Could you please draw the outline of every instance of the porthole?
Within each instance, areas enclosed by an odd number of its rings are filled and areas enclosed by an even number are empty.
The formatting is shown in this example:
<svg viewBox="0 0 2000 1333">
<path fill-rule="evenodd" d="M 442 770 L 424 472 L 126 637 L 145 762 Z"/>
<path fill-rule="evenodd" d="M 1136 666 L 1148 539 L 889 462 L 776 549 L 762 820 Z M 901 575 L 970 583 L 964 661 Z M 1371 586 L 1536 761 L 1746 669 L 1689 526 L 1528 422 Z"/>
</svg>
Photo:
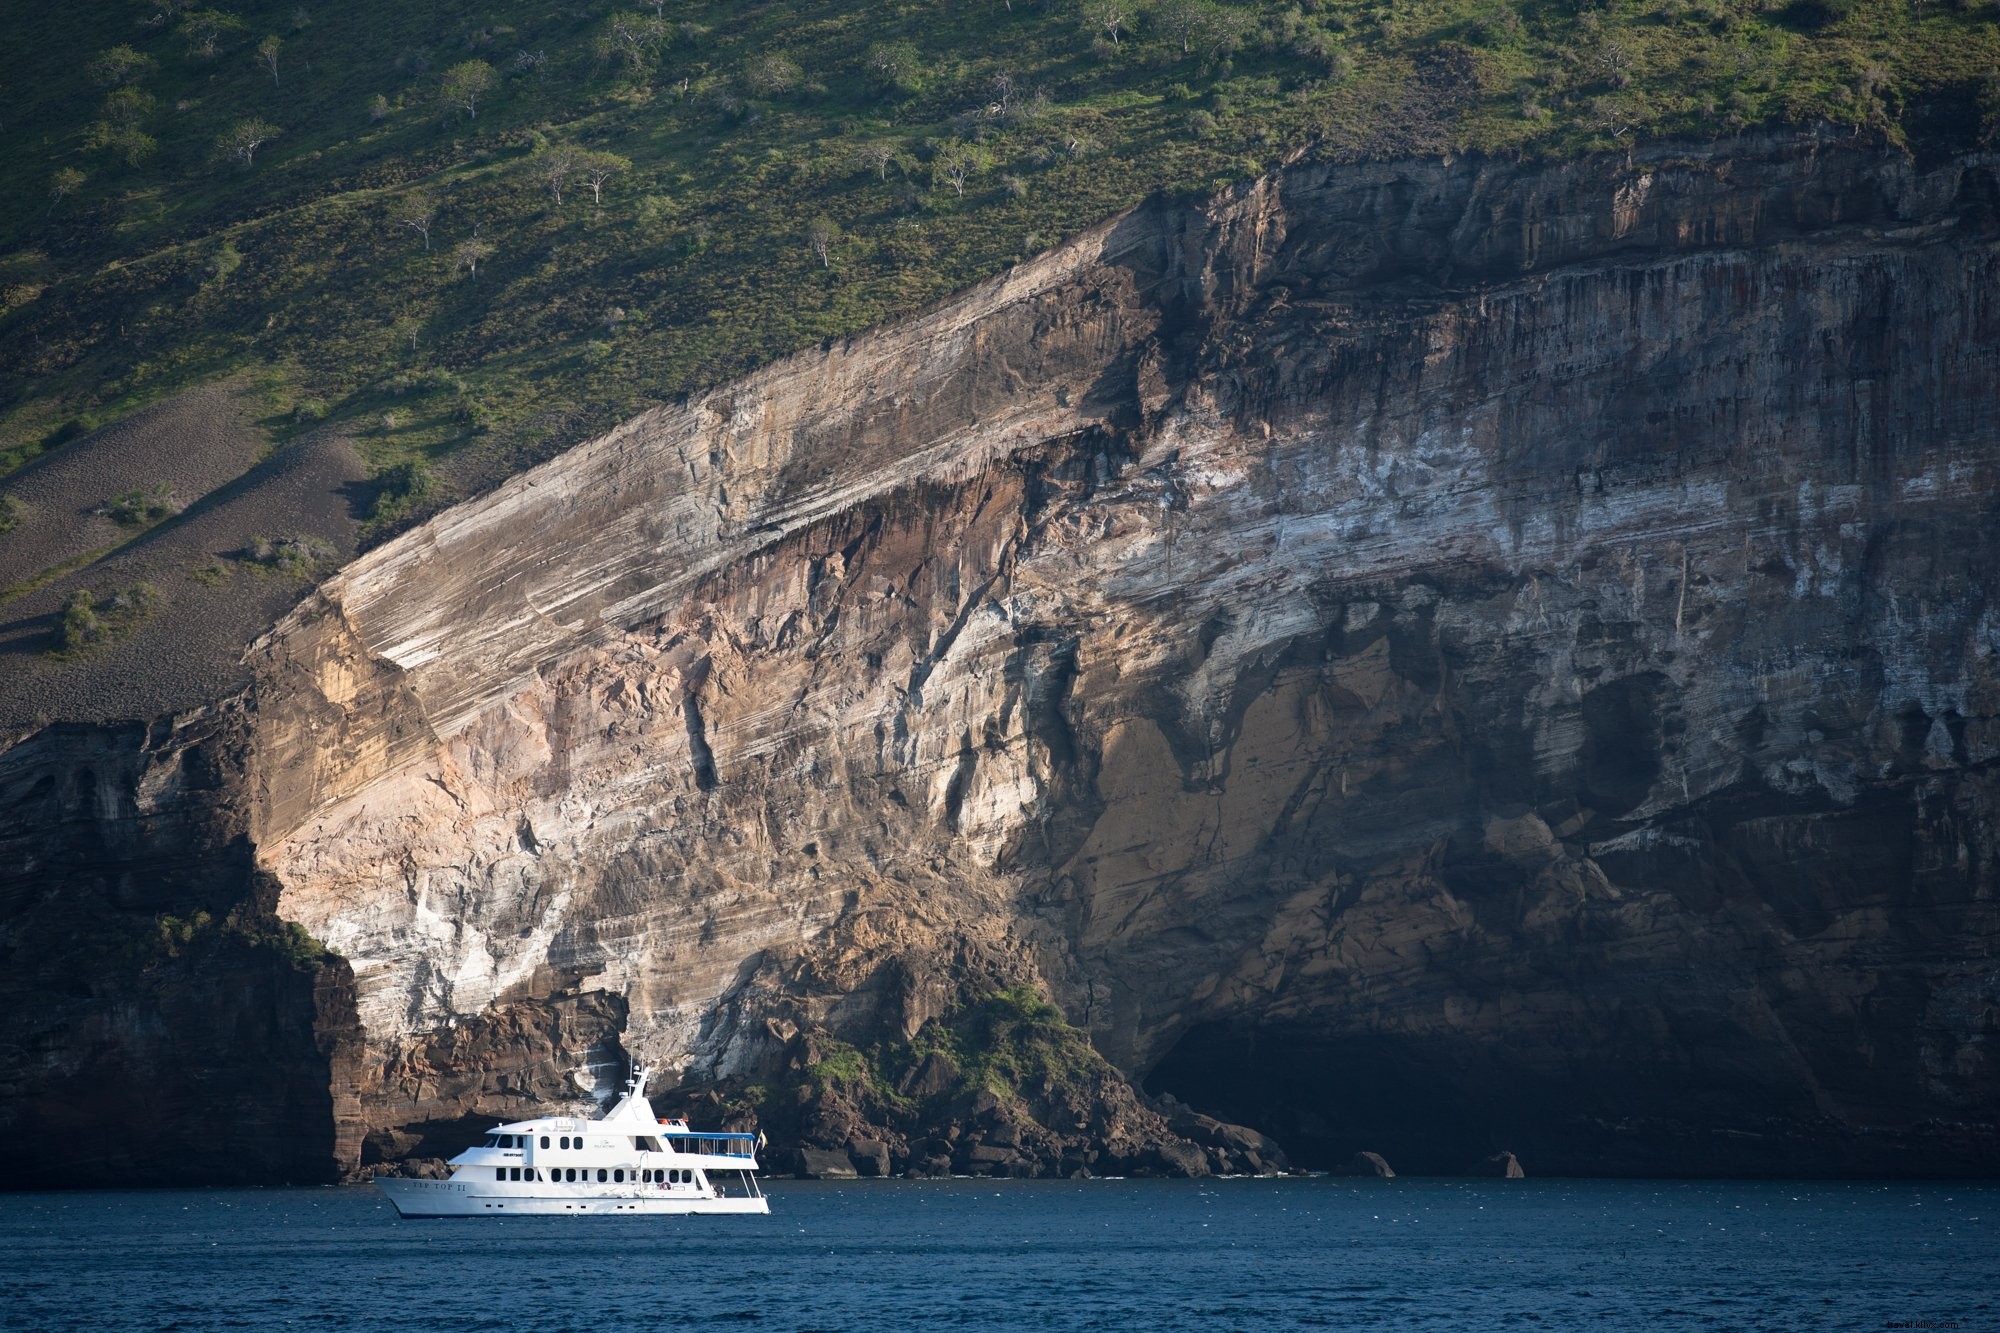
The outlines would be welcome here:
<svg viewBox="0 0 2000 1333">
<path fill-rule="evenodd" d="M 613 1174 L 614 1183 L 622 1183 L 624 1180 L 624 1173 L 623 1169 L 614 1169 Z"/>
<path fill-rule="evenodd" d="M 609 1178 L 607 1169 L 599 1168 L 597 1171 L 597 1179 L 599 1183 L 605 1183 Z"/>
<path fill-rule="evenodd" d="M 544 1135 L 540 1137 L 540 1148 L 547 1149 L 550 1145 L 550 1140 L 549 1136 Z"/>
</svg>

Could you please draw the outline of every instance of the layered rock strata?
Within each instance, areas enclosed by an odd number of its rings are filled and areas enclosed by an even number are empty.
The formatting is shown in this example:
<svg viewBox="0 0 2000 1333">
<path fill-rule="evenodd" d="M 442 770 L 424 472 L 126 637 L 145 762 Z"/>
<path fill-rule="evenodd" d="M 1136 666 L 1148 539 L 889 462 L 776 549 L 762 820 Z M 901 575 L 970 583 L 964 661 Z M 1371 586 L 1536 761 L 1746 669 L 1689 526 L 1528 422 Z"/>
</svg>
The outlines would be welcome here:
<svg viewBox="0 0 2000 1333">
<path fill-rule="evenodd" d="M 287 1040 L 331 1091 L 300 1123 L 344 1167 L 447 1143 L 485 1117 L 605 1089 L 633 1055 L 698 1086 L 772 1088 L 801 1075 L 821 1038 L 907 1040 L 980 993 L 1026 982 L 1046 989 L 1121 1071 L 1327 1163 L 1375 1149 L 1405 1170 L 1455 1170 L 1503 1147 L 1550 1171 L 1989 1172 L 2000 1166 L 1994 807 L 1998 431 L 1994 159 L 1924 162 L 1844 141 L 1782 138 L 1555 164 L 1300 165 L 1209 205 L 1148 204 L 909 323 L 798 356 L 705 397 L 658 408 L 357 560 L 252 648 L 225 800 L 279 921 L 298 924 L 350 970 Z M 46 731 L 16 747 L 15 770 L 63 779 L 63 743 Z M 29 1098 L 45 1066 L 15 1055 L 5 1074 Z"/>
</svg>

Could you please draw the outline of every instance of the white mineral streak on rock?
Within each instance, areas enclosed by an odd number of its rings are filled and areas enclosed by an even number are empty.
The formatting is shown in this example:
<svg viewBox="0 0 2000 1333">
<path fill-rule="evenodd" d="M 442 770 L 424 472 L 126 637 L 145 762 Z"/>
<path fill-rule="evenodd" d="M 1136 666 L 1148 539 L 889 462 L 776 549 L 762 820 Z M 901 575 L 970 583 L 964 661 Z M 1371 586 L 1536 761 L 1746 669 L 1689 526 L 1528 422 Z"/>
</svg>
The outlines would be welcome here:
<svg viewBox="0 0 2000 1333">
<path fill-rule="evenodd" d="M 675 1069 L 754 1074 L 805 1024 L 920 1023 L 948 991 L 932 974 L 1003 958 L 1039 971 L 1114 1057 L 1141 1070 L 1197 1022 L 1243 1015 L 1432 1041 L 1487 1023 L 1553 1053 L 1564 1026 L 1672 1032 L 1657 993 L 1581 996 L 1534 974 L 1497 1001 L 1439 959 L 1515 960 L 1592 941 L 1607 976 L 1641 956 L 1729 973 L 1744 956 L 1738 920 L 1680 902 L 1678 874 L 1725 856 L 1704 823 L 1749 783 L 1776 804 L 1740 825 L 1775 860 L 1838 821 L 1891 772 L 1945 773 L 1996 751 L 1994 614 L 1964 581 L 1882 596 L 1881 560 L 1922 563 L 1917 539 L 1993 478 L 1991 456 L 1953 436 L 1871 464 L 1829 426 L 1854 394 L 1806 373 L 1872 304 L 1928 290 L 1934 258 L 1842 235 L 1756 252 L 1670 238 L 1735 236 L 1763 206 L 1749 177 L 1676 160 L 1621 179 L 1511 175 L 1533 233 L 1467 225 L 1466 169 L 1439 167 L 1419 207 L 1395 168 L 1301 171 L 1196 217 L 1162 205 L 1119 219 L 908 324 L 795 357 L 712 394 L 653 410 L 360 559 L 256 648 L 265 692 L 260 859 L 282 882 L 281 912 L 354 961 L 361 1025 L 384 1061 L 447 1023 L 576 992 L 620 996 L 624 1047 Z M 1733 980 L 1741 1009 L 1718 1019 L 1787 1070 L 1816 1058 L 1785 1038 L 1776 998 Z M 1831 898 L 1824 915 L 1858 931 L 1872 905 Z M 1809 290 L 1778 328 L 1760 291 Z M 1662 238 L 1609 261 L 1601 236 Z M 1825 164 L 1768 165 L 1786 190 Z"/>
</svg>

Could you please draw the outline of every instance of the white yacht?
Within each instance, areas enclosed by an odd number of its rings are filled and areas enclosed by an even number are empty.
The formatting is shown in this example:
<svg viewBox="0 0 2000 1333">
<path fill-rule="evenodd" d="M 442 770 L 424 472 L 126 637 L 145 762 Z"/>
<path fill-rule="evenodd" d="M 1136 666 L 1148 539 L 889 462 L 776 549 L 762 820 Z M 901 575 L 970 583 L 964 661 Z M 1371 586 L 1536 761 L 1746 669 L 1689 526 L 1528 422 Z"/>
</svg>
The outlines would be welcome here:
<svg viewBox="0 0 2000 1333">
<path fill-rule="evenodd" d="M 552 1117 L 499 1125 L 479 1144 L 451 1159 L 452 1176 L 445 1180 L 378 1178 L 376 1183 L 403 1217 L 523 1215 L 769 1213 L 769 1203 L 756 1184 L 755 1136 L 738 1133 L 696 1133 L 683 1121 L 656 1120 L 644 1092 L 648 1070 L 636 1068 L 620 1101 L 600 1120 Z"/>
</svg>

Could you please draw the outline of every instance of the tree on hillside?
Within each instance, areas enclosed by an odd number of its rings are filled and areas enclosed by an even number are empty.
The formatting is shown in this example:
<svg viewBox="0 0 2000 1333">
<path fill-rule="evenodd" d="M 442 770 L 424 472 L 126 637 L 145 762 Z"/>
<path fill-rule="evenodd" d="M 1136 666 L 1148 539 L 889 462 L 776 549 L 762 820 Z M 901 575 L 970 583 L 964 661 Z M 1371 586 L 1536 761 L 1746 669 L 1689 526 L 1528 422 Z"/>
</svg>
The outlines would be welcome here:
<svg viewBox="0 0 2000 1333">
<path fill-rule="evenodd" d="M 580 156 L 576 174 L 591 189 L 594 203 L 601 204 L 601 191 L 605 184 L 615 175 L 631 166 L 629 159 L 607 152 L 589 152 Z"/>
<path fill-rule="evenodd" d="M 405 196 L 392 211 L 392 220 L 395 225 L 411 230 L 421 236 L 425 250 L 430 251 L 431 233 L 439 207 L 437 197 L 427 191 L 418 191 Z"/>
<path fill-rule="evenodd" d="M 796 86 L 803 76 L 802 68 L 786 54 L 774 52 L 755 57 L 745 67 L 745 82 L 751 93 L 758 96 L 771 96 L 785 92 Z"/>
<path fill-rule="evenodd" d="M 475 59 L 456 64 L 445 72 L 440 87 L 440 97 L 448 106 L 464 111 L 469 120 L 475 120 L 480 99 L 492 86 L 495 78 L 493 68 L 484 61 Z"/>
<path fill-rule="evenodd" d="M 894 140 L 874 140 L 860 148 L 859 156 L 863 164 L 877 170 L 879 178 L 885 181 L 888 167 L 898 161 L 897 145 Z"/>
<path fill-rule="evenodd" d="M 123 87 L 114 90 L 106 99 L 100 118 L 86 131 L 85 145 L 93 149 L 107 149 L 115 153 L 129 166 L 137 166 L 157 149 L 157 141 L 142 130 L 143 123 L 155 108 L 154 99 L 140 88 Z"/>
<path fill-rule="evenodd" d="M 808 248 L 821 262 L 823 268 L 830 268 L 830 255 L 832 249 L 838 241 L 840 233 L 836 225 L 828 219 L 818 218 L 810 223 L 807 232 Z"/>
<path fill-rule="evenodd" d="M 921 91 L 924 85 L 922 56 L 913 44 L 905 40 L 871 45 L 864 55 L 864 65 L 884 89 L 908 95 Z"/>
<path fill-rule="evenodd" d="M 582 163 L 582 154 L 572 146 L 557 143 L 535 157 L 535 170 L 557 206 L 561 206 L 564 191 L 576 175 Z"/>
<path fill-rule="evenodd" d="M 128 45 L 120 45 L 103 52 L 92 59 L 86 67 L 86 74 L 94 84 L 106 88 L 117 88 L 133 82 L 150 72 L 156 64 L 153 60 Z"/>
<path fill-rule="evenodd" d="M 203 58 L 212 58 L 216 54 L 223 34 L 243 28 L 241 20 L 223 10 L 188 10 L 178 30 L 188 44 L 189 54 Z"/>
<path fill-rule="evenodd" d="M 1119 43 L 1121 33 L 1130 29 L 1130 7 L 1122 0 L 1087 0 L 1081 11 L 1086 24 L 1093 29 L 1102 28 L 1115 46 Z"/>
<path fill-rule="evenodd" d="M 279 51 L 283 44 L 282 39 L 275 35 L 269 35 L 257 46 L 257 58 L 267 69 L 273 79 L 274 87 L 281 87 L 279 73 Z"/>
<path fill-rule="evenodd" d="M 993 75 L 989 82 L 989 88 L 993 99 L 988 108 L 988 114 L 997 119 L 1006 120 L 1012 113 L 1021 91 L 1018 82 L 1011 72 L 1003 70 Z"/>
<path fill-rule="evenodd" d="M 454 251 L 454 270 L 465 270 L 476 280 L 479 264 L 489 258 L 495 251 L 495 247 L 490 243 L 475 236 L 459 244 Z"/>
<path fill-rule="evenodd" d="M 238 159 L 247 167 L 252 166 L 256 150 L 283 132 L 277 127 L 258 117 L 239 121 L 215 140 L 217 155 Z"/>
<path fill-rule="evenodd" d="M 51 203 L 47 214 L 51 215 L 65 198 L 82 187 L 86 179 L 84 172 L 72 167 L 65 167 L 54 172 L 50 179 L 49 194 Z"/>
<path fill-rule="evenodd" d="M 952 187 L 956 195 L 962 196 L 970 178 L 984 170 L 987 164 L 985 150 L 977 145 L 953 138 L 944 142 L 938 149 L 932 163 L 934 182 L 940 180 Z"/>
<path fill-rule="evenodd" d="M 1224 29 L 1224 18 L 1208 0 L 1165 0 L 1152 11 L 1149 27 L 1156 24 L 1161 34 L 1179 44 L 1182 56 L 1190 55 L 1194 48 L 1208 46 Z"/>
<path fill-rule="evenodd" d="M 666 45 L 670 37 L 670 29 L 663 19 L 627 12 L 618 12 L 611 15 L 595 43 L 596 53 L 601 60 L 620 60 L 635 76 L 651 69 L 659 51 Z"/>
</svg>

